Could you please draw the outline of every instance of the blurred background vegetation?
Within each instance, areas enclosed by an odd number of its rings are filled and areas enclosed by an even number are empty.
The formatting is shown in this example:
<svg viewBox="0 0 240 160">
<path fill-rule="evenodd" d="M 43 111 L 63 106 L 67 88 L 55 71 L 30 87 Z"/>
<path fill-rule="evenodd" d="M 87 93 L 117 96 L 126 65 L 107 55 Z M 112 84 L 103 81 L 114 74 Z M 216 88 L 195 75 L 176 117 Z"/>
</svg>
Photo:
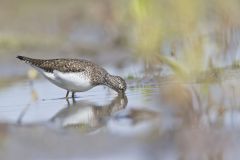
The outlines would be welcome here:
<svg viewBox="0 0 240 160">
<path fill-rule="evenodd" d="M 71 135 L 72 141 L 66 139 L 65 134 L 51 134 L 29 127 L 27 132 L 16 132 L 12 128 L 8 129 L 15 139 L 10 136 L 6 143 L 12 142 L 14 150 L 24 155 L 21 149 L 28 150 L 24 153 L 29 153 L 34 143 L 38 146 L 49 149 L 56 140 L 56 154 L 66 153 L 66 145 L 72 146 L 76 142 L 77 146 L 68 151 L 75 151 L 79 154 L 89 154 L 96 150 L 99 157 L 99 151 L 110 152 L 115 148 L 118 155 L 126 145 L 132 146 L 130 142 L 135 139 L 138 143 L 134 149 L 138 158 L 152 157 L 159 159 L 157 155 L 163 159 L 166 153 L 172 156 L 180 153 L 180 159 L 223 159 L 227 157 L 235 157 L 224 153 L 235 153 L 237 158 L 240 146 L 235 143 L 239 138 L 240 104 L 239 71 L 228 70 L 228 66 L 239 69 L 240 47 L 240 0 L 94 0 L 0 0 L 0 94 L 1 100 L 0 117 L 12 120 L 19 116 L 17 121 L 39 123 L 39 119 L 48 121 L 50 116 L 62 107 L 66 109 L 70 109 L 74 107 L 66 108 L 65 100 L 49 98 L 61 97 L 65 94 L 65 90 L 50 88 L 52 85 L 45 81 L 34 81 L 37 76 L 36 71 L 18 61 L 15 55 L 23 55 L 38 58 L 54 58 L 58 57 L 79 58 L 87 58 L 105 67 L 110 72 L 122 76 L 127 80 L 128 88 L 126 94 L 128 98 L 128 106 L 124 109 L 124 113 L 115 119 L 106 117 L 101 119 L 110 119 L 117 122 L 122 120 L 127 123 L 110 123 L 110 127 L 106 125 L 101 132 L 96 132 L 90 136 L 86 145 Z M 78 100 L 88 100 L 100 103 L 111 98 L 110 94 L 105 95 L 102 89 L 98 90 L 92 90 L 79 94 Z M 115 129 L 122 126 L 125 135 L 127 129 L 129 133 L 142 136 L 132 136 L 124 141 L 118 137 L 108 137 L 109 145 L 104 145 L 107 140 L 102 138 L 101 134 L 115 132 L 120 136 L 122 131 Z M 235 74 L 235 81 L 226 81 L 222 83 L 209 83 L 223 78 L 219 75 L 222 69 L 230 74 L 221 74 L 227 77 Z M 193 77 L 202 82 L 199 83 L 184 83 Z M 232 133 L 228 131 L 229 128 L 238 130 L 235 138 L 231 138 Z M 100 107 L 90 107 L 89 114 L 97 117 L 94 111 Z M 139 129 L 144 122 L 149 122 L 150 127 Z M 113 145 L 113 140 L 119 140 L 123 145 Z M 5 124 L 0 125 L 0 139 L 3 131 Z M 37 149 L 38 156 L 43 153 L 43 149 Z M 59 145 L 60 140 L 67 140 L 63 145 Z M 85 146 L 89 146 L 91 152 L 86 152 Z M 9 149 L 7 144 L 7 149 L 3 149 L 5 155 Z M 80 106 L 83 110 L 86 114 L 85 106 Z M 218 131 L 226 129 L 222 135 Z M 104 146 L 109 146 L 111 148 L 103 150 Z M 58 150 L 60 146 L 64 146 L 63 150 Z M 231 141 L 226 145 L 226 138 Z M 42 133 L 46 139 L 42 141 Z M 145 157 L 141 153 L 148 152 Z M 111 126 L 116 131 L 111 132 Z M 81 137 L 84 141 L 87 137 Z M 130 153 L 127 147 L 127 155 Z M 210 154 L 216 154 L 216 158 Z M 25 139 L 19 136 L 24 135 Z M 206 84 L 204 80 L 209 80 Z M 141 150 L 137 151 L 138 146 Z M 92 138 L 96 136 L 96 140 Z"/>
<path fill-rule="evenodd" d="M 184 0 L 180 1 L 170 0 L 101 0 L 102 1 L 94 0 L 89 1 L 83 0 L 53 0 L 49 1 L 45 0 L 40 1 L 36 0 L 1 0 L 0 11 L 0 55 L 3 56 L 22 53 L 31 55 L 36 54 L 42 57 L 52 57 L 75 54 L 80 55 L 103 55 L 106 57 L 105 53 L 116 54 L 127 54 L 136 59 L 143 60 L 146 70 L 164 66 L 183 77 L 187 73 L 192 73 L 204 70 L 210 67 L 221 67 L 237 63 L 239 56 L 239 27 L 240 5 L 238 0 Z M 117 50 L 122 50 L 119 52 L 114 52 Z"/>
</svg>

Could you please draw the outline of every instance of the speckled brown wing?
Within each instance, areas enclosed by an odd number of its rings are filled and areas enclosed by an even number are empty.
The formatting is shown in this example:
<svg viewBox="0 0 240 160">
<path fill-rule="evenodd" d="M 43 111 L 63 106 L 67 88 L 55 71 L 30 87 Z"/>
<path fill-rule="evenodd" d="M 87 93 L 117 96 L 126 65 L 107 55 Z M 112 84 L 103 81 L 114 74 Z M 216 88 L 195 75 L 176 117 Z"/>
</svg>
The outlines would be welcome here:
<svg viewBox="0 0 240 160">
<path fill-rule="evenodd" d="M 55 70 L 57 70 L 63 72 L 81 72 L 85 70 L 87 66 L 91 65 L 91 62 L 87 61 L 87 60 L 69 59 L 50 59 L 46 60 L 40 59 L 34 59 L 26 57 L 20 56 L 16 57 L 21 60 L 25 61 L 25 62 L 30 64 L 41 69 L 42 69 L 47 72 L 51 72 L 51 73 Z"/>
<path fill-rule="evenodd" d="M 25 61 L 25 62 L 30 64 L 35 67 L 42 69 L 47 72 L 53 73 L 54 69 L 55 70 L 65 73 L 66 72 L 84 72 L 85 75 L 90 78 L 91 83 L 95 86 L 97 85 L 104 84 L 105 82 L 105 76 L 108 74 L 106 70 L 96 64 L 93 63 L 87 60 L 77 59 L 49 59 L 45 60 L 41 59 L 34 59 L 22 56 L 17 56 L 18 59 Z"/>
<path fill-rule="evenodd" d="M 54 72 L 52 71 L 57 70 L 61 72 L 81 72 L 85 71 L 86 67 L 87 65 L 88 67 L 88 62 L 84 60 L 66 59 L 53 59 L 49 60 L 44 60 L 41 64 L 36 67 L 38 67 L 45 70 L 45 71 L 50 72 Z"/>
</svg>

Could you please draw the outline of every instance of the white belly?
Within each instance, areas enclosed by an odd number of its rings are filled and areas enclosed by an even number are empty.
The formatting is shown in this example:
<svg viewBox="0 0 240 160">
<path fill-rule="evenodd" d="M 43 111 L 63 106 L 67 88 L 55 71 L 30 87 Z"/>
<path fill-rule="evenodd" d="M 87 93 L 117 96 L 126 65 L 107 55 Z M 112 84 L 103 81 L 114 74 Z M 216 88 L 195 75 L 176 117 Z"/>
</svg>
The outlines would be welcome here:
<svg viewBox="0 0 240 160">
<path fill-rule="evenodd" d="M 60 87 L 69 91 L 77 92 L 81 92 L 86 91 L 92 88 L 93 87 L 91 84 L 90 80 L 83 72 L 79 72 L 65 73 L 55 70 L 51 73 L 43 71 L 41 72 L 44 76 L 45 77 L 51 82 Z"/>
</svg>

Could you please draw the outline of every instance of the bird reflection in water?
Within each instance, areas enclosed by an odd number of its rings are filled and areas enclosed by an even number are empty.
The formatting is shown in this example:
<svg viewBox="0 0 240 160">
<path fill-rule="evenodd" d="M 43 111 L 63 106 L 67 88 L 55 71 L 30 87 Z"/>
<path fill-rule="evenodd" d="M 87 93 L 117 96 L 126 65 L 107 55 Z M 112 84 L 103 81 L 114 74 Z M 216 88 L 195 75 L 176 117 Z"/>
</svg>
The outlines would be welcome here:
<svg viewBox="0 0 240 160">
<path fill-rule="evenodd" d="M 118 96 L 112 100 L 110 104 L 104 105 L 97 105 L 87 101 L 77 101 L 76 102 L 74 98 L 72 104 L 68 101 L 68 107 L 65 108 L 56 114 L 51 120 L 52 122 L 56 124 L 60 127 L 65 128 L 79 129 L 84 132 L 89 132 L 94 131 L 104 126 L 114 113 L 124 109 L 126 106 L 128 102 L 126 95 L 122 96 Z"/>
</svg>

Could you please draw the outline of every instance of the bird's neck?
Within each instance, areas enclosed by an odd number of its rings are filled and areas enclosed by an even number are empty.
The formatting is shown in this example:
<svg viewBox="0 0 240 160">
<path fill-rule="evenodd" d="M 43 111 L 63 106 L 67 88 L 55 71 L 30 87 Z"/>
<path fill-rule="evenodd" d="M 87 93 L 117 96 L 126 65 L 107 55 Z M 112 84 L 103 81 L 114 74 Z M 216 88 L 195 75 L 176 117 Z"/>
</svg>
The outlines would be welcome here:
<svg viewBox="0 0 240 160">
<path fill-rule="evenodd" d="M 117 87 L 116 80 L 116 76 L 110 74 L 106 74 L 105 79 L 105 85 L 113 89 L 113 90 L 117 91 L 116 85 Z"/>
</svg>

